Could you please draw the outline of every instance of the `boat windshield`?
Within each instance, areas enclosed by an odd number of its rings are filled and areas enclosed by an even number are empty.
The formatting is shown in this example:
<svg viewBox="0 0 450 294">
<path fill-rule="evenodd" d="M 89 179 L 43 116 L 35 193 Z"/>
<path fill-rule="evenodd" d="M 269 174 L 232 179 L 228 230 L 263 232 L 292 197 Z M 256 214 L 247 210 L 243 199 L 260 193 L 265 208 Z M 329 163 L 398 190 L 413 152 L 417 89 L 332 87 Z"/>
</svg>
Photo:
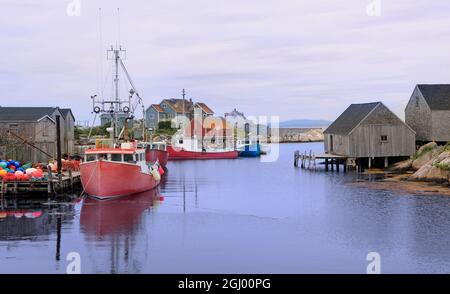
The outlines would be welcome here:
<svg viewBox="0 0 450 294">
<path fill-rule="evenodd" d="M 124 154 L 124 162 L 132 163 L 136 163 L 134 156 L 131 154 Z"/>
</svg>

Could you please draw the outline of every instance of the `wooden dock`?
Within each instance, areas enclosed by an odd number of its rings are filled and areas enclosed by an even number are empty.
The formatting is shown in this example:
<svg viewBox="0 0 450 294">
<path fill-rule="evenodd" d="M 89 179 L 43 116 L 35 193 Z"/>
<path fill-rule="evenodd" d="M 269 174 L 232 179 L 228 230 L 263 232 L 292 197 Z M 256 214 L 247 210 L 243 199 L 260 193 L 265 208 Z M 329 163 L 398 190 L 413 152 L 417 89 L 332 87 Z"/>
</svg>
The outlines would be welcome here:
<svg viewBox="0 0 450 294">
<path fill-rule="evenodd" d="M 56 174 L 48 173 L 48 177 L 44 179 L 39 179 L 27 181 L 0 181 L 0 194 L 1 198 L 11 195 L 39 193 L 40 194 L 55 194 L 71 192 L 78 187 L 81 183 L 80 173 L 77 171 L 68 171 L 62 173 L 60 177 Z"/>
<path fill-rule="evenodd" d="M 338 173 L 340 170 L 340 165 L 343 165 L 343 171 L 347 172 L 348 167 L 347 165 L 348 159 L 347 157 L 334 154 L 327 153 L 323 154 L 315 154 L 310 150 L 308 154 L 305 150 L 304 154 L 297 150 L 294 154 L 294 166 L 298 167 L 300 161 L 300 166 L 303 170 L 304 168 L 311 169 L 317 169 L 317 160 L 322 160 L 324 161 L 318 164 L 325 164 L 325 171 L 332 171 L 336 170 Z"/>
</svg>

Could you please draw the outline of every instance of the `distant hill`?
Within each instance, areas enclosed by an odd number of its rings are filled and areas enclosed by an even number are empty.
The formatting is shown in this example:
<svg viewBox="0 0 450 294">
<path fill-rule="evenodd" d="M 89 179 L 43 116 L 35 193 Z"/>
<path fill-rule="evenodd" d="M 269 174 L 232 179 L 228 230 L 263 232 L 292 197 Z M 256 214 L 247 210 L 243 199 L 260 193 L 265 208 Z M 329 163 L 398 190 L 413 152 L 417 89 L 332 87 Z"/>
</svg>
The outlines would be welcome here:
<svg viewBox="0 0 450 294">
<path fill-rule="evenodd" d="M 280 122 L 280 127 L 285 128 L 302 128 L 321 127 L 327 127 L 332 123 L 331 121 L 323 120 L 300 119 L 299 119 L 295 120 L 291 120 L 285 121 Z"/>
</svg>

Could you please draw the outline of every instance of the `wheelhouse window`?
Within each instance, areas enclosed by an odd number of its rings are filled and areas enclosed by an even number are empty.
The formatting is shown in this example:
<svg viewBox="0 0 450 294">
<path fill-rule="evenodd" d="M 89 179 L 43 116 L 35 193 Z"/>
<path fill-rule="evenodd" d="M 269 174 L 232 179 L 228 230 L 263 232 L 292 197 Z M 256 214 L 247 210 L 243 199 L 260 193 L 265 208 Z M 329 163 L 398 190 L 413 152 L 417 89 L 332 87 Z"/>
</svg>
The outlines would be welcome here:
<svg viewBox="0 0 450 294">
<path fill-rule="evenodd" d="M 122 161 L 122 155 L 120 154 L 111 154 L 111 161 L 120 162 Z"/>
<path fill-rule="evenodd" d="M 388 142 L 388 136 L 386 135 L 382 135 L 381 138 L 381 142 Z"/>
<path fill-rule="evenodd" d="M 133 155 L 131 154 L 124 154 L 124 161 L 130 163 L 135 163 L 135 160 Z"/>
<path fill-rule="evenodd" d="M 89 154 L 86 156 L 86 160 L 87 162 L 91 161 L 95 161 L 97 157 L 95 154 Z"/>
</svg>

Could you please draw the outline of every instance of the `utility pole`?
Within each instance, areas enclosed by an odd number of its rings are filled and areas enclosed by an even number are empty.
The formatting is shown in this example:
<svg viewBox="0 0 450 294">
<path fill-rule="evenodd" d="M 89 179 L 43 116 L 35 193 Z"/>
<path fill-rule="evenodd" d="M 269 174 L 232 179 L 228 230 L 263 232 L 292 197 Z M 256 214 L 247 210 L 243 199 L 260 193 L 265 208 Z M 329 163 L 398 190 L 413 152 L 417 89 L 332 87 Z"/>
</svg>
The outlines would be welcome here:
<svg viewBox="0 0 450 294">
<path fill-rule="evenodd" d="M 183 104 L 183 116 L 185 116 L 185 99 L 186 93 L 184 87 L 182 90 Z"/>
<path fill-rule="evenodd" d="M 62 174 L 61 175 L 62 168 L 62 163 L 61 144 L 61 133 L 60 120 L 60 116 L 58 115 L 56 115 L 56 129 L 57 135 L 56 133 L 57 141 L 57 172 L 58 178 L 61 182 Z"/>
</svg>

